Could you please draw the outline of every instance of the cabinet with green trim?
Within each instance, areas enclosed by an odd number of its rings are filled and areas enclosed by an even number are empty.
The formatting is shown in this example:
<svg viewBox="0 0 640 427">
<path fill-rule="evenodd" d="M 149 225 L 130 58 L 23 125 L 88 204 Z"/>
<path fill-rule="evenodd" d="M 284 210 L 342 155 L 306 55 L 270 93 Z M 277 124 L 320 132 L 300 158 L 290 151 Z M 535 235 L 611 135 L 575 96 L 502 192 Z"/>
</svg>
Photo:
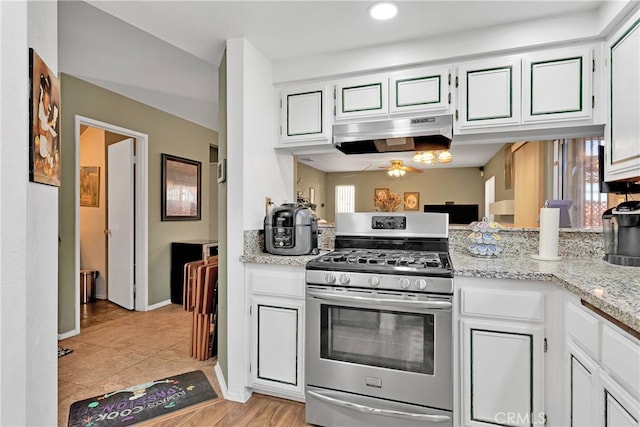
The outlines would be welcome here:
<svg viewBox="0 0 640 427">
<path fill-rule="evenodd" d="M 390 76 L 389 83 L 390 115 L 401 115 L 407 113 L 425 113 L 444 114 L 450 112 L 451 104 L 451 66 L 443 66 L 439 67 L 424 67 L 395 73 Z"/>
<path fill-rule="evenodd" d="M 280 93 L 279 99 L 280 115 L 281 116 L 279 146 L 290 146 L 296 143 L 314 144 L 325 143 L 330 144 L 331 134 L 330 99 L 328 85 L 321 83 L 285 88 Z"/>
<path fill-rule="evenodd" d="M 533 122 L 559 120 L 590 119 L 592 115 L 592 107 L 595 103 L 592 93 L 592 77 L 595 70 L 595 64 L 591 47 L 586 47 L 550 50 L 525 55 L 523 59 L 522 91 L 523 95 L 523 122 Z"/>
<path fill-rule="evenodd" d="M 610 84 L 610 108 L 608 120 L 607 140 L 605 166 L 606 180 L 610 181 L 640 177 L 640 12 L 636 12 L 608 41 L 609 76 Z"/>
<path fill-rule="evenodd" d="M 254 264 L 245 264 L 245 275 L 251 294 L 249 310 L 251 346 L 250 384 L 253 390 L 262 393 L 304 402 L 304 278 L 304 266 Z"/>
<path fill-rule="evenodd" d="M 457 94 L 456 127 L 460 129 L 467 129 L 520 124 L 521 117 L 521 58 L 507 56 L 486 60 L 462 63 L 458 64 L 456 76 Z"/>
<path fill-rule="evenodd" d="M 548 288 L 535 282 L 524 281 L 460 278 L 455 281 L 457 298 L 459 303 L 457 336 L 459 360 L 457 379 L 458 411 L 454 425 L 469 426 L 501 425 L 506 426 L 527 426 L 543 424 L 547 416 L 545 409 L 545 392 L 544 388 L 546 347 L 545 328 L 553 310 Z"/>
<path fill-rule="evenodd" d="M 388 104 L 388 76 L 385 74 L 375 74 L 362 77 L 353 78 L 337 81 L 335 84 L 335 120 L 345 120 L 358 118 L 382 118 L 388 115 L 389 111 Z"/>
</svg>

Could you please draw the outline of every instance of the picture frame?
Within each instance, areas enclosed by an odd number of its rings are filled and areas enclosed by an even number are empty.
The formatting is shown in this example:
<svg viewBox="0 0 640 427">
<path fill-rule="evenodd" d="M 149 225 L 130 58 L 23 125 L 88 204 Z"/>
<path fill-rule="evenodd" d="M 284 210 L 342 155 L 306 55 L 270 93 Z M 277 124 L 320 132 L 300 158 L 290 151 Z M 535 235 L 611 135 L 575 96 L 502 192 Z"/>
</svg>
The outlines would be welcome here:
<svg viewBox="0 0 640 427">
<path fill-rule="evenodd" d="M 403 199 L 404 211 L 420 211 L 420 203 L 419 192 L 404 192 Z"/>
<path fill-rule="evenodd" d="M 162 153 L 161 158 L 161 221 L 190 221 L 201 220 L 201 162 Z"/>
<path fill-rule="evenodd" d="M 99 207 L 100 187 L 100 166 L 80 166 L 80 207 Z"/>
<path fill-rule="evenodd" d="M 34 50 L 29 47 L 29 80 L 30 84 L 29 101 L 29 181 L 57 187 L 61 186 L 61 156 L 60 149 L 61 93 L 59 80 Z"/>
<path fill-rule="evenodd" d="M 382 200 L 386 200 L 389 194 L 389 188 L 375 188 L 374 193 L 374 200 L 378 199 Z"/>
<path fill-rule="evenodd" d="M 216 170 L 217 178 L 217 183 L 222 183 L 226 181 L 226 159 L 221 159 L 217 164 Z"/>
</svg>

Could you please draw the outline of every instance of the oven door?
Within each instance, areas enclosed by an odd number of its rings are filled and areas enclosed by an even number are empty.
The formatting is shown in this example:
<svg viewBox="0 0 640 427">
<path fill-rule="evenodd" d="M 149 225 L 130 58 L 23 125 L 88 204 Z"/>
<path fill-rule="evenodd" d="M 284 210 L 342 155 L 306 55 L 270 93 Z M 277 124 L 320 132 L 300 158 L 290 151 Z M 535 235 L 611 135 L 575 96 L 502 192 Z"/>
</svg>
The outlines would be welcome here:
<svg viewBox="0 0 640 427">
<path fill-rule="evenodd" d="M 451 411 L 453 406 L 452 349 L 452 312 L 451 295 L 439 296 L 414 293 L 308 285 L 306 301 L 306 384 L 311 386 Z"/>
</svg>

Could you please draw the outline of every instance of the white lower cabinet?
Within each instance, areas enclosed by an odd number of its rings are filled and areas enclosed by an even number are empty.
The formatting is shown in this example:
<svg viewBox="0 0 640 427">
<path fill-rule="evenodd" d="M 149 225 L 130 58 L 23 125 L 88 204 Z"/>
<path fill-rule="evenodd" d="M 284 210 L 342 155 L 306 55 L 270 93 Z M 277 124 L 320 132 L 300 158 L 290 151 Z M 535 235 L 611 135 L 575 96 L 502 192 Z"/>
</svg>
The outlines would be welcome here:
<svg viewBox="0 0 640 427">
<path fill-rule="evenodd" d="M 572 296 L 567 302 L 565 311 L 566 323 L 566 347 L 565 370 L 566 377 L 565 388 L 566 402 L 568 406 L 566 413 L 566 425 L 574 427 L 596 426 L 601 427 L 619 427 L 640 426 L 640 394 L 636 388 L 639 380 L 638 370 L 640 366 L 640 342 L 614 326 L 610 322 L 581 306 Z M 580 325 L 574 321 L 579 318 L 586 320 Z"/>
<path fill-rule="evenodd" d="M 251 292 L 250 320 L 251 324 L 251 342 L 250 385 L 254 391 L 304 402 L 304 268 L 280 265 L 252 265 L 246 267 L 246 273 Z"/>
<path fill-rule="evenodd" d="M 544 414 L 542 410 L 543 393 L 542 372 L 543 325 L 519 325 L 508 322 L 494 322 L 474 320 L 462 320 L 462 359 L 464 384 L 463 391 L 464 426 L 489 425 L 527 426 L 544 422 Z"/>
<path fill-rule="evenodd" d="M 569 392 L 567 413 L 569 418 L 569 425 L 573 427 L 597 425 L 599 410 L 598 390 L 599 372 L 598 365 L 575 345 L 570 342 L 567 345 L 567 354 L 566 369 L 568 377 Z"/>
<path fill-rule="evenodd" d="M 456 292 L 459 302 L 458 343 L 460 356 L 458 382 L 459 413 L 457 417 L 457 425 L 470 426 L 521 426 L 544 425 L 546 418 L 544 407 L 545 347 L 545 294 L 537 290 L 537 283 L 524 281 L 473 279 L 456 279 Z"/>
</svg>

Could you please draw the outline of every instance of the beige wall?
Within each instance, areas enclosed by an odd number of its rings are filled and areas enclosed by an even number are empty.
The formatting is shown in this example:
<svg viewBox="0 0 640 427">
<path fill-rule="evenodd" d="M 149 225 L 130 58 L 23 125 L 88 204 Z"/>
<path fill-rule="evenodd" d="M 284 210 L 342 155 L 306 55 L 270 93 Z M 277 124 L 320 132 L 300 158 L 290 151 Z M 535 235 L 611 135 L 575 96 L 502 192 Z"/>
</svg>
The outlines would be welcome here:
<svg viewBox="0 0 640 427">
<path fill-rule="evenodd" d="M 505 162 L 506 158 L 505 153 L 505 148 L 499 150 L 495 155 L 484 167 L 484 181 L 495 175 L 495 201 L 508 200 L 514 200 L 513 180 L 510 188 L 506 188 Z M 510 145 L 506 146 L 510 148 Z"/>
<path fill-rule="evenodd" d="M 479 168 L 438 168 L 426 170 L 422 173 L 408 173 L 402 178 L 390 178 L 385 171 L 331 173 L 327 173 L 327 194 L 332 195 L 336 185 L 355 185 L 355 210 L 363 212 L 374 211 L 373 197 L 375 188 L 387 188 L 397 193 L 402 197 L 404 192 L 419 192 L 420 198 L 419 203 L 421 212 L 423 204 L 443 204 L 449 200 L 457 204 L 478 204 L 480 217 L 484 216 L 484 178 L 480 176 Z M 333 197 L 327 197 L 327 221 L 334 222 L 335 204 Z"/>
<path fill-rule="evenodd" d="M 61 74 L 62 100 L 62 125 L 61 129 L 62 147 L 62 183 L 60 194 L 59 317 L 58 327 L 60 334 L 73 330 L 75 323 L 75 281 L 76 273 L 74 265 L 75 241 L 75 202 L 74 195 L 76 186 L 74 169 L 75 161 L 75 116 L 80 115 L 149 135 L 148 165 L 149 169 L 148 192 L 149 220 L 149 231 L 148 277 L 149 281 L 148 302 L 150 306 L 170 299 L 169 275 L 170 271 L 170 243 L 174 241 L 207 238 L 209 233 L 208 221 L 209 211 L 209 144 L 218 142 L 216 132 L 98 87 L 66 74 Z M 161 153 L 166 153 L 202 162 L 202 220 L 166 222 L 160 221 Z"/>
<path fill-rule="evenodd" d="M 106 237 L 104 233 L 106 226 L 106 190 L 105 149 L 105 131 L 89 127 L 81 134 L 80 155 L 80 166 L 99 166 L 99 195 L 97 207 L 80 206 L 80 269 L 96 270 L 98 273 L 94 295 L 102 299 L 106 298 Z"/>
<path fill-rule="evenodd" d="M 297 163 L 297 175 L 295 187 L 296 193 L 299 191 L 303 193 L 306 197 L 309 197 L 311 187 L 315 190 L 315 202 L 317 207 L 315 212 L 319 219 L 326 219 L 327 213 L 327 204 L 329 198 L 333 199 L 333 192 L 327 193 L 327 173 L 308 166 L 301 163 Z"/>
</svg>

